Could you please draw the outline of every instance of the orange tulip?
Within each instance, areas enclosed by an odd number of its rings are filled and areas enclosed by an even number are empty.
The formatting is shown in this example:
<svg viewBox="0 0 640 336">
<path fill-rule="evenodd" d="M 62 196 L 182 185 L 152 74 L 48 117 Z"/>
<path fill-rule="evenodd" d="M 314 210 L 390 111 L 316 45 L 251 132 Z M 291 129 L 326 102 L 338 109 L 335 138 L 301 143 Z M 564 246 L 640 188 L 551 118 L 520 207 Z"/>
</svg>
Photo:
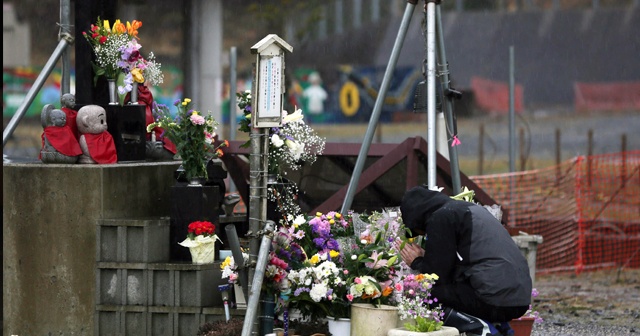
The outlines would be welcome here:
<svg viewBox="0 0 640 336">
<path fill-rule="evenodd" d="M 115 20 L 117 21 L 113 24 L 113 32 L 117 34 L 122 34 L 126 32 L 126 28 L 124 24 L 119 20 Z"/>
<path fill-rule="evenodd" d="M 142 27 L 142 22 L 134 19 L 132 23 L 127 22 L 127 31 L 129 35 L 137 38 L 139 28 Z"/>
</svg>

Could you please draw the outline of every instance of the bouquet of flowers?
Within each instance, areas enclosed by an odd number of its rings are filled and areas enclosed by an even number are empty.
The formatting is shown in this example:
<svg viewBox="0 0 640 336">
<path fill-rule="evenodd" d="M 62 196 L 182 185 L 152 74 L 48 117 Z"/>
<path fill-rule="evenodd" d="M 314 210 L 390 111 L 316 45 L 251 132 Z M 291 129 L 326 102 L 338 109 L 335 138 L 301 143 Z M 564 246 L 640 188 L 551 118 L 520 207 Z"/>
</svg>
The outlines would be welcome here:
<svg viewBox="0 0 640 336">
<path fill-rule="evenodd" d="M 355 243 L 350 246 L 350 250 L 344 252 L 344 267 L 350 276 L 349 282 L 350 286 L 348 300 L 352 302 L 371 303 L 375 305 L 385 304 L 393 306 L 396 302 L 393 294 L 398 288 L 395 280 L 402 269 L 394 242 L 397 236 L 403 237 L 404 226 L 401 222 L 401 218 L 396 211 L 386 211 L 380 212 L 374 212 L 369 216 L 352 214 L 357 239 Z M 364 225 L 358 222 L 369 223 Z"/>
<path fill-rule="evenodd" d="M 234 260 L 233 256 L 227 256 L 220 266 L 222 272 L 221 279 L 228 279 L 228 283 L 233 284 L 237 283 L 239 278 L 238 269 L 238 265 Z M 245 264 L 249 259 L 249 255 L 243 251 L 242 254 Z"/>
<path fill-rule="evenodd" d="M 318 213 L 314 216 L 307 219 L 304 215 L 288 215 L 283 220 L 280 234 L 284 235 L 288 238 L 278 245 L 299 247 L 308 258 L 302 263 L 289 263 L 290 269 L 287 277 L 289 288 L 284 292 L 282 297 L 288 307 L 298 309 L 303 316 L 316 318 L 331 315 L 335 317 L 348 317 L 349 307 L 346 298 L 346 275 L 341 267 L 340 249 L 338 243 L 332 236 L 331 231 L 332 227 L 341 226 L 344 220 L 338 212 L 330 212 L 326 214 Z M 274 241 L 283 239 L 276 236 Z M 293 259 L 286 257 L 287 261 Z"/>
<path fill-rule="evenodd" d="M 185 98 L 183 101 L 177 100 L 173 104 L 179 109 L 174 119 L 167 106 L 154 103 L 152 110 L 156 121 L 147 125 L 147 132 L 151 132 L 156 127 L 164 128 L 164 133 L 159 135 L 160 138 L 167 136 L 176 146 L 177 151 L 183 161 L 183 166 L 187 179 L 200 178 L 207 178 L 206 164 L 210 159 L 220 157 L 223 155 L 222 147 L 228 146 L 228 141 L 224 140 L 218 144 L 215 143 L 216 131 L 218 123 L 211 115 L 203 116 L 200 112 L 191 108 L 191 99 Z"/>
<path fill-rule="evenodd" d="M 122 49 L 133 39 L 137 39 L 138 29 L 142 26 L 142 22 L 135 20 L 131 23 L 127 21 L 126 25 L 119 20 L 116 20 L 112 27 L 108 20 L 102 20 L 98 17 L 96 24 L 91 24 L 89 32 L 82 33 L 85 38 L 90 44 L 96 57 L 96 61 L 93 65 L 95 75 L 94 80 L 94 85 L 97 81 L 98 77 L 104 76 L 108 79 L 117 79 L 118 75 L 122 72 L 120 65 Z"/>
<path fill-rule="evenodd" d="M 349 313 L 349 304 L 346 300 L 346 293 L 347 289 L 346 280 L 346 275 L 342 269 L 325 255 L 314 264 L 311 260 L 310 265 L 300 269 L 289 271 L 288 278 L 292 291 L 290 299 L 292 303 L 291 306 L 299 310 L 303 316 L 315 319 L 329 316 L 338 317 L 346 317 Z"/>
<path fill-rule="evenodd" d="M 212 263 L 214 259 L 215 249 L 215 240 L 222 242 L 215 233 L 215 226 L 213 223 L 206 221 L 195 221 L 189 224 L 187 236 L 185 240 L 178 243 L 182 246 L 189 248 L 191 253 L 193 262 L 198 264 L 207 263 Z"/>
<path fill-rule="evenodd" d="M 437 305 L 437 298 L 431 296 L 431 289 L 438 277 L 436 274 L 407 274 L 402 276 L 398 282 L 398 298 L 397 298 L 400 317 L 401 320 L 411 319 L 414 323 L 405 323 L 405 328 L 410 331 L 425 332 L 439 330 L 443 324 L 442 320 L 444 313 L 440 305 Z"/>
<path fill-rule="evenodd" d="M 311 164 L 315 162 L 318 155 L 323 153 L 325 145 L 325 139 L 317 135 L 315 131 L 304 122 L 304 117 L 300 108 L 290 114 L 286 111 L 282 110 L 282 127 L 274 127 L 269 130 L 269 137 L 268 170 L 270 174 L 274 174 L 276 180 L 282 181 L 288 170 L 299 170 L 303 164 Z M 268 195 L 270 201 L 275 201 L 281 214 L 299 213 L 300 209 L 296 204 L 297 186 L 293 183 L 286 183 L 282 189 L 270 189 Z M 239 124 L 239 131 L 250 132 L 251 126 L 252 100 L 250 90 L 236 94 L 238 107 L 243 110 L 244 115 Z M 249 147 L 251 139 L 249 140 L 240 147 Z"/>
<path fill-rule="evenodd" d="M 307 256 L 304 250 L 294 240 L 294 239 L 285 227 L 281 227 L 275 234 L 272 240 L 272 248 L 269 257 L 269 261 L 265 271 L 265 279 L 263 285 L 269 295 L 275 295 L 279 297 L 281 304 L 286 304 L 290 290 L 290 285 L 287 277 L 290 271 L 296 268 L 302 268 L 307 259 Z"/>
<path fill-rule="evenodd" d="M 337 225 L 342 226 L 341 214 L 332 211 L 325 214 L 318 212 L 314 217 L 309 217 L 308 221 L 301 215 L 297 216 L 293 223 L 289 228 L 290 232 L 304 249 L 307 254 L 311 256 L 313 264 L 318 263 L 313 261 L 319 261 L 320 255 L 327 255 L 331 258 L 335 258 L 339 256 L 340 247 L 338 241 L 333 237 L 332 229 Z M 335 222 L 338 217 L 338 223 Z"/>
<path fill-rule="evenodd" d="M 146 81 L 152 85 L 157 85 L 162 83 L 164 77 L 161 70 L 161 64 L 156 62 L 153 52 L 150 53 L 148 59 L 143 58 L 139 51 L 141 46 L 136 39 L 132 39 L 124 46 L 120 47 L 121 58 L 118 64 L 119 68 L 125 73 L 125 77 L 123 81 L 124 86 L 118 86 L 118 91 L 121 95 L 132 91 L 132 85 L 134 82 L 142 84 Z"/>
</svg>

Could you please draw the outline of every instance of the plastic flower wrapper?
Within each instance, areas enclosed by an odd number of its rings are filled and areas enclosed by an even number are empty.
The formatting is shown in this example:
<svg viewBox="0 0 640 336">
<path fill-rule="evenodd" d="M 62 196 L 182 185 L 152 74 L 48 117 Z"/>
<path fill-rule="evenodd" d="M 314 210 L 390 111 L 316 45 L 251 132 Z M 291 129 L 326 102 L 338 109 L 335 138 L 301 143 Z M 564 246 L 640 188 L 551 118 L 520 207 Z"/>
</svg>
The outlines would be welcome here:
<svg viewBox="0 0 640 336">
<path fill-rule="evenodd" d="M 194 263 L 202 264 L 203 263 L 210 263 L 214 261 L 215 247 L 215 240 L 222 242 L 215 233 L 215 226 L 213 223 L 206 221 L 196 221 L 189 224 L 187 237 L 184 241 L 177 243 L 181 246 L 189 248 Z"/>
<path fill-rule="evenodd" d="M 399 269 L 399 263 L 397 254 L 385 243 L 383 232 L 374 229 L 369 236 L 361 236 L 352 250 L 344 253 L 343 260 L 343 266 L 348 273 L 349 277 L 348 281 L 350 288 L 350 292 L 349 301 L 354 302 L 371 303 L 375 305 L 386 304 L 394 305 L 394 300 L 393 293 L 395 289 L 394 280 Z M 372 291 L 374 286 L 377 291 Z"/>
</svg>

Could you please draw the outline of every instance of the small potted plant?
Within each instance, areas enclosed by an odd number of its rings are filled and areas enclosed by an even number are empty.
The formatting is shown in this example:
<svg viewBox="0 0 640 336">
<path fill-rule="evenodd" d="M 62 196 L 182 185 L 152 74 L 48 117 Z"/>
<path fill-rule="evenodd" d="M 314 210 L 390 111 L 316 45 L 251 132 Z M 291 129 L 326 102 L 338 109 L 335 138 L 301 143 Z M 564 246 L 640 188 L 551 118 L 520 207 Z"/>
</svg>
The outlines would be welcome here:
<svg viewBox="0 0 640 336">
<path fill-rule="evenodd" d="M 509 322 L 510 327 L 514 330 L 514 336 L 526 336 L 531 335 L 534 323 L 543 323 L 543 318 L 539 316 L 539 312 L 533 309 L 531 304 L 526 313 L 521 317 L 517 319 L 514 319 Z M 540 295 L 536 288 L 532 288 L 532 299 Z"/>
<path fill-rule="evenodd" d="M 194 221 L 188 225 L 188 233 L 186 239 L 178 244 L 182 246 L 189 248 L 191 255 L 193 264 L 209 264 L 214 262 L 215 258 L 215 245 L 216 241 L 221 241 L 215 233 L 215 226 L 213 223 L 206 221 Z"/>
</svg>

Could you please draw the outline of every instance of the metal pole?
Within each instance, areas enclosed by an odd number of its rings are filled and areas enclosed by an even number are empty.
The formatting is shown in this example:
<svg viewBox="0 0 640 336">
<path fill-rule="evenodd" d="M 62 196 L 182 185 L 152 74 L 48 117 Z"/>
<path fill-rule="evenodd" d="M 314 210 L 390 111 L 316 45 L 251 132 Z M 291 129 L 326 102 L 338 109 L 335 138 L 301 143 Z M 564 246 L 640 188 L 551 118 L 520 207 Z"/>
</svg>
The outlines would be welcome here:
<svg viewBox="0 0 640 336">
<path fill-rule="evenodd" d="M 230 50 L 230 80 L 229 103 L 229 140 L 235 140 L 236 136 L 236 130 L 237 124 L 236 120 L 237 112 L 237 95 L 236 97 L 237 89 L 237 49 L 234 45 Z M 233 181 L 233 179 L 229 179 L 229 192 L 236 192 L 236 187 Z"/>
<path fill-rule="evenodd" d="M 235 225 L 231 224 L 225 226 L 225 230 L 232 254 L 235 262 L 238 268 L 239 281 L 244 293 L 248 293 L 248 283 L 247 268 L 245 264 L 244 259 L 242 252 Z"/>
<path fill-rule="evenodd" d="M 515 135 L 515 93 L 514 56 L 514 47 L 510 45 L 509 50 L 509 169 L 511 173 L 515 172 L 515 157 L 516 153 L 515 148 L 516 144 Z M 511 199 L 514 200 L 515 188 L 515 177 L 512 175 L 509 182 Z M 513 211 L 509 217 L 510 219 L 515 218 L 515 214 Z M 514 211 L 515 207 L 510 210 Z"/>
<path fill-rule="evenodd" d="M 445 95 L 443 98 L 443 111 L 447 126 L 449 158 L 450 164 L 453 193 L 454 195 L 461 192 L 461 185 L 459 169 L 459 165 L 457 147 L 452 145 L 454 140 L 452 136 L 457 135 L 457 128 L 453 113 L 452 101 L 454 97 L 451 92 L 448 62 L 446 56 L 444 40 L 444 36 L 441 18 L 441 4 L 436 6 L 436 26 L 438 46 L 438 56 L 440 69 L 439 73 L 441 80 L 442 88 Z"/>
<path fill-rule="evenodd" d="M 44 67 L 42 71 L 36 79 L 33 85 L 28 92 L 24 100 L 3 131 L 3 149 L 9 138 L 14 132 L 17 125 L 24 116 L 28 108 L 33 101 L 46 80 L 54 68 L 56 63 L 61 56 L 63 51 L 71 44 L 73 43 L 73 38 L 69 35 L 64 37 L 59 42 L 56 48 Z"/>
<path fill-rule="evenodd" d="M 427 49 L 427 90 L 428 94 L 427 109 L 427 125 L 428 123 L 427 150 L 428 173 L 427 184 L 430 190 L 436 187 L 436 101 L 435 97 L 436 92 L 435 87 L 436 80 L 435 75 L 435 68 L 436 54 L 435 50 L 436 44 L 436 37 L 435 12 L 436 4 L 432 0 L 426 3 Z"/>
<path fill-rule="evenodd" d="M 236 128 L 237 124 L 236 119 L 236 114 L 237 106 L 236 102 L 237 84 L 237 49 L 234 45 L 230 50 L 230 90 L 229 97 L 230 101 L 229 112 L 229 140 L 235 140 L 236 136 Z"/>
<path fill-rule="evenodd" d="M 268 260 L 269 251 L 271 246 L 272 235 L 274 228 L 274 221 L 267 221 L 265 227 L 259 250 L 260 252 L 258 256 L 250 291 L 243 326 L 242 336 L 247 336 L 251 335 L 251 329 L 258 330 L 257 326 L 257 320 L 259 307 L 258 305 L 260 297 L 260 289 L 261 289 L 266 267 Z"/>
<path fill-rule="evenodd" d="M 61 0 L 60 5 L 60 20 L 61 18 L 59 38 L 63 40 L 64 36 L 71 36 L 70 25 L 70 0 Z M 68 50 L 64 50 L 62 56 L 62 67 L 61 92 L 61 96 L 67 93 L 70 93 L 70 72 L 71 68 L 70 57 L 70 53 Z"/>
<path fill-rule="evenodd" d="M 509 50 L 509 172 L 515 172 L 515 105 L 515 99 L 514 94 L 515 90 L 514 67 L 514 47 L 510 45 Z"/>
<path fill-rule="evenodd" d="M 379 118 L 384 99 L 388 90 L 399 55 L 410 23 L 413 10 L 418 0 L 410 0 L 407 4 L 401 24 L 391 54 L 374 106 L 362 146 L 360 149 L 344 201 L 342 206 L 341 213 L 347 213 L 351 206 L 363 168 L 375 131 Z"/>
<path fill-rule="evenodd" d="M 249 231 L 246 235 L 250 237 L 249 254 L 249 288 L 247 293 L 251 293 L 254 289 L 252 286 L 256 276 L 254 267 L 257 263 L 260 240 L 258 234 L 265 219 L 266 209 L 266 169 L 264 163 L 268 152 L 263 147 L 268 146 L 267 139 L 269 128 L 252 128 L 250 135 L 251 140 L 250 145 L 250 156 L 249 160 L 250 166 L 250 170 L 249 223 Z M 245 322 L 251 321 L 245 317 Z M 254 92 L 253 96 L 257 96 L 257 92 Z M 258 311 L 254 312 L 258 317 Z"/>
</svg>

